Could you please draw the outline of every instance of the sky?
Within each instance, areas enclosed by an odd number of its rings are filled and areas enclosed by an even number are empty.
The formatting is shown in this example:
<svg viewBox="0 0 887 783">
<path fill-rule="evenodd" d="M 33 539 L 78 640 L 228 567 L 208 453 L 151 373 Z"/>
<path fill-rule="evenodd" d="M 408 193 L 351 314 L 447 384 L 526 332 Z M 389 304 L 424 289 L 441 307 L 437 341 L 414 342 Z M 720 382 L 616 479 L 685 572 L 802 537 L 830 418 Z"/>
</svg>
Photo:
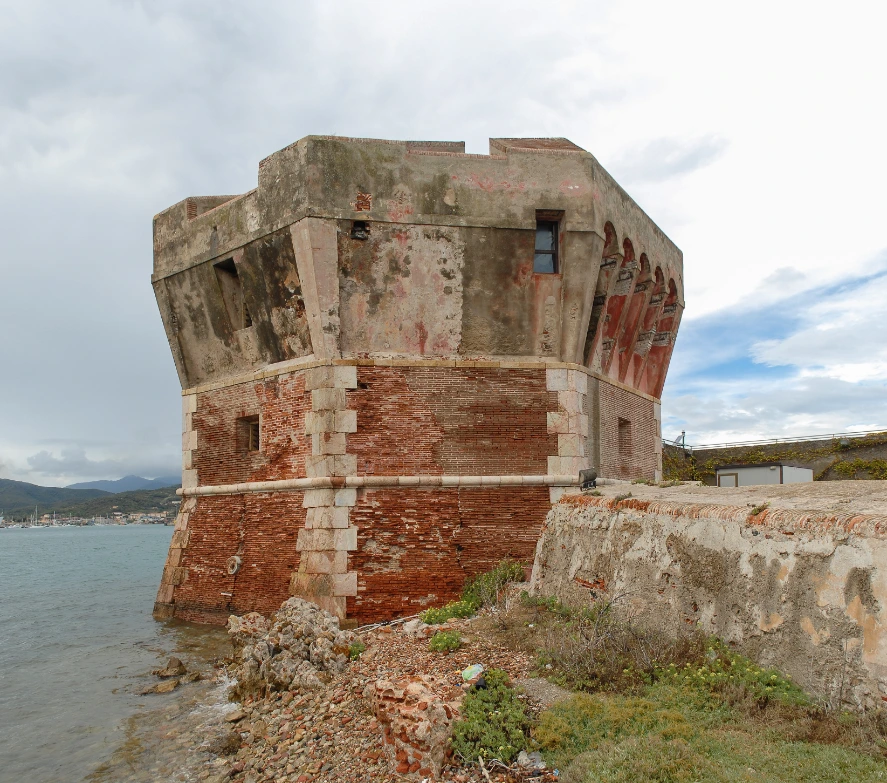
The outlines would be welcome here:
<svg viewBox="0 0 887 783">
<path fill-rule="evenodd" d="M 887 428 L 887 280 L 885 100 L 887 4 L 870 2 L 617 2 L 343 2 L 57 0 L 0 1 L 0 329 L 0 476 L 51 486 L 133 473 L 149 477 L 176 474 L 180 461 L 180 389 L 150 285 L 152 215 L 190 195 L 242 193 L 256 186 L 258 160 L 308 134 L 465 141 L 469 152 L 487 153 L 489 137 L 564 136 L 592 152 L 684 252 L 686 308 L 663 398 L 663 436 L 671 440 L 684 430 L 691 444 Z"/>
</svg>

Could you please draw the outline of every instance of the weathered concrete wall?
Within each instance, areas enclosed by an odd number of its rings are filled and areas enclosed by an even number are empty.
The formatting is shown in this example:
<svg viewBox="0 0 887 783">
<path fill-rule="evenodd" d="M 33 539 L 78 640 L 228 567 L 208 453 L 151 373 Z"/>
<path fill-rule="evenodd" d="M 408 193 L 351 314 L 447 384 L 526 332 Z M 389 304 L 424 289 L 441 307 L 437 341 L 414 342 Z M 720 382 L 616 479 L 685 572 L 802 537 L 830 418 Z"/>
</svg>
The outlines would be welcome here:
<svg viewBox="0 0 887 783">
<path fill-rule="evenodd" d="M 566 600 L 588 601 L 590 584 L 606 584 L 605 596 L 617 599 L 643 622 L 672 634 L 695 623 L 760 661 L 786 672 L 805 688 L 836 701 L 840 699 L 873 708 L 887 699 L 887 517 L 767 509 L 752 517 L 749 508 L 645 500 L 571 495 L 563 498 L 549 513 L 536 551 L 531 589 L 540 595 L 557 595 Z"/>
<path fill-rule="evenodd" d="M 492 140 L 490 156 L 466 155 L 453 143 L 419 143 L 309 136 L 261 162 L 258 188 L 240 197 L 189 198 L 155 217 L 155 291 L 183 388 L 230 378 L 247 370 L 309 354 L 321 357 L 376 355 L 546 358 L 584 365 L 605 376 L 656 397 L 660 396 L 683 305 L 682 255 L 589 154 L 564 139 Z M 560 215 L 558 273 L 535 274 L 533 262 L 537 210 Z M 252 324 L 231 323 L 216 274 L 219 262 L 236 268 Z M 368 239 L 351 235 L 354 220 L 368 224 Z"/>
</svg>

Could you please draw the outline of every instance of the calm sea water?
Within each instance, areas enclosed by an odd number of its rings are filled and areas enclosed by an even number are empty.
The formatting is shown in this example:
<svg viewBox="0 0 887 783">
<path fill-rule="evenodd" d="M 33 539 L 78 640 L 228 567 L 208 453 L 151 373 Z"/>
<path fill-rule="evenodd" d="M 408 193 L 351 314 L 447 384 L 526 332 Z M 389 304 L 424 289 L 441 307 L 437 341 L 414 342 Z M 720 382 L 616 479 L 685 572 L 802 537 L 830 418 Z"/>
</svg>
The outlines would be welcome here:
<svg viewBox="0 0 887 783">
<path fill-rule="evenodd" d="M 163 702 L 165 710 L 178 695 L 139 697 L 138 690 L 155 681 L 149 673 L 174 652 L 187 662 L 203 662 L 219 650 L 224 631 L 196 626 L 154 622 L 151 611 L 173 528 L 161 526 L 112 526 L 101 527 L 0 530 L 0 781 L 27 781 L 31 783 L 65 783 L 83 781 L 131 740 L 131 727 Z"/>
</svg>

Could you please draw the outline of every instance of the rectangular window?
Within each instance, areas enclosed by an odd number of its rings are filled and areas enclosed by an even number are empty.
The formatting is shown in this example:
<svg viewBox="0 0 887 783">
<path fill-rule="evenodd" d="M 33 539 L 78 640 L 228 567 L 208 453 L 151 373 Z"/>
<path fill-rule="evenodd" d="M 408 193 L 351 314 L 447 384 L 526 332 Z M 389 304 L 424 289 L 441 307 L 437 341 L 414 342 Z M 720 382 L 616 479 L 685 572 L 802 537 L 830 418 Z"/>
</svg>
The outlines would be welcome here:
<svg viewBox="0 0 887 783">
<path fill-rule="evenodd" d="M 229 258 L 214 265 L 214 267 L 224 303 L 232 325 L 235 330 L 243 329 L 252 325 L 252 319 L 244 301 L 242 285 L 234 260 Z"/>
<path fill-rule="evenodd" d="M 534 259 L 534 274 L 555 274 L 559 272 L 559 256 L 558 238 L 561 218 L 563 213 L 554 211 L 536 211 L 536 225 Z"/>
<path fill-rule="evenodd" d="M 618 419 L 618 453 L 620 462 L 624 469 L 627 468 L 632 456 L 632 442 L 631 421 L 620 417 Z"/>
<path fill-rule="evenodd" d="M 237 419 L 237 430 L 238 450 L 242 452 L 252 453 L 259 452 L 261 447 L 260 432 L 260 417 L 256 415 L 254 416 L 244 417 Z"/>
</svg>

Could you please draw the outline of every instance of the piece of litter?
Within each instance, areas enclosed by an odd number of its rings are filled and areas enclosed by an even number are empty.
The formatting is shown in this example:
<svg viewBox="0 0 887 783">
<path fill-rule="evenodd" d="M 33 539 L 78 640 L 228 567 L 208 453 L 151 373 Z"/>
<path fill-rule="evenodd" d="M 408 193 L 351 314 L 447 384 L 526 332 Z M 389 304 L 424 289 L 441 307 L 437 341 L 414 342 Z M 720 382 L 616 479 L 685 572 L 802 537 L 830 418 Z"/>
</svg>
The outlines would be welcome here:
<svg viewBox="0 0 887 783">
<path fill-rule="evenodd" d="M 467 682 L 481 674 L 485 670 L 482 664 L 472 664 L 462 671 L 462 679 Z"/>
</svg>

